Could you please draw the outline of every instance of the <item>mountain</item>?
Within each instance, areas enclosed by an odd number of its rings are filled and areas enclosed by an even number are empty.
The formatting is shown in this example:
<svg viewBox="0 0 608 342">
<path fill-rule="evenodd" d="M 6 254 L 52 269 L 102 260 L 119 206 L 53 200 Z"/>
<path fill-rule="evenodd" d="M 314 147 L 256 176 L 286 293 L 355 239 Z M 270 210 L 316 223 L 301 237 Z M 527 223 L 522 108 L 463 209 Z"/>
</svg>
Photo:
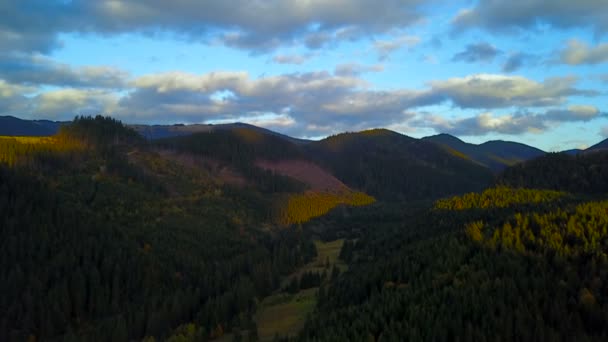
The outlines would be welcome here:
<svg viewBox="0 0 608 342">
<path fill-rule="evenodd" d="M 300 139 L 287 136 L 267 129 L 244 123 L 233 123 L 229 124 L 196 124 L 186 125 L 182 124 L 168 125 L 129 125 L 146 138 L 152 140 L 178 136 L 188 135 L 196 133 L 208 132 L 216 130 L 232 130 L 238 128 L 250 129 L 251 130 L 258 131 L 265 134 L 274 135 L 285 139 L 297 144 L 307 143 L 309 140 Z"/>
<path fill-rule="evenodd" d="M 303 147 L 310 157 L 330 170 L 336 177 L 349 186 L 385 200 L 402 200 L 434 198 L 453 194 L 481 189 L 491 182 L 492 174 L 488 169 L 467 159 L 449 152 L 433 143 L 413 138 L 385 129 L 376 129 L 354 133 L 345 133 L 332 136 L 317 142 L 311 142 Z"/>
<path fill-rule="evenodd" d="M 25 120 L 10 116 L 0 116 L 0 136 L 50 136 L 56 134 L 63 122 L 50 121 L 46 120 Z"/>
<path fill-rule="evenodd" d="M 381 129 L 341 134 L 314 142 L 298 143 L 277 134 L 245 125 L 228 125 L 201 132 L 150 140 L 114 119 L 99 116 L 78 118 L 62 126 L 56 135 L 40 137 L 0 137 L 0 337 L 0 341 L 129 341 L 288 340 L 306 341 L 399 340 L 604 341 L 608 335 L 608 229 L 608 151 L 578 155 L 552 153 L 508 167 L 496 180 L 492 171 L 452 148 Z M 501 186 L 487 188 L 493 181 Z"/>
<path fill-rule="evenodd" d="M 583 152 L 585 150 L 577 149 L 569 149 L 571 150 L 567 150 L 560 152 L 563 153 L 564 153 L 568 155 L 576 155 Z"/>
<path fill-rule="evenodd" d="M 608 149 L 608 139 L 606 139 L 592 146 L 585 150 L 586 152 L 591 151 L 601 150 Z"/>
<path fill-rule="evenodd" d="M 544 156 L 515 165 L 504 170 L 497 180 L 499 184 L 515 187 L 562 190 L 574 193 L 601 194 L 608 192 L 608 151 L 598 150 L 591 150 L 595 153 L 582 153 L 574 156 L 563 153 L 549 153 Z"/>
<path fill-rule="evenodd" d="M 500 171 L 504 168 L 526 160 L 532 159 L 545 154 L 542 150 L 520 143 L 505 141 L 489 141 L 479 145 L 468 143 L 448 134 L 441 134 L 423 138 L 423 140 L 429 141 L 440 145 L 446 148 L 451 152 L 457 154 L 461 154 L 480 164 L 488 167 L 496 172 Z"/>
<path fill-rule="evenodd" d="M 201 133 L 150 142 L 116 120 L 102 117 L 90 118 L 84 117 L 63 126 L 59 134 L 49 137 L 0 138 L 0 290 L 4 298 L 0 303 L 0 340 L 107 341 L 141 340 L 148 337 L 165 340 L 186 330 L 194 336 L 191 340 L 217 339 L 227 331 L 247 331 L 256 326 L 252 316 L 258 300 L 281 289 L 281 280 L 313 260 L 316 250 L 311 237 L 296 229 L 287 229 L 289 223 L 306 221 L 339 205 L 363 205 L 374 201 L 371 197 L 349 189 L 331 175 L 305 159 L 296 145 L 276 136 L 242 128 Z M 308 172 L 299 175 L 287 161 L 297 159 L 296 170 L 302 167 Z"/>
</svg>

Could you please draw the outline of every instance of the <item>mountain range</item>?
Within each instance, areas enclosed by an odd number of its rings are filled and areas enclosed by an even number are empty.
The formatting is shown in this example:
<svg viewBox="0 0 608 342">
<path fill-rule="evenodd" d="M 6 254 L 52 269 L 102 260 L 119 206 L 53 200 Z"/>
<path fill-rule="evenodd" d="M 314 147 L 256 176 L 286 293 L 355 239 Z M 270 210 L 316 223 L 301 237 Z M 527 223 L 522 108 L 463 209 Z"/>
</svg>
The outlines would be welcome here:
<svg viewBox="0 0 608 342">
<path fill-rule="evenodd" d="M 356 340 L 365 335 L 371 340 L 449 340 L 455 336 L 503 336 L 505 341 L 514 339 L 513 326 L 522 340 L 559 340 L 558 336 L 594 336 L 605 341 L 608 284 L 607 229 L 608 153 L 602 153 L 603 144 L 577 156 L 544 152 L 519 143 L 495 141 L 474 145 L 444 134 L 418 140 L 383 128 L 339 134 L 316 141 L 300 140 L 248 124 L 176 126 L 125 126 L 115 119 L 100 116 L 76 118 L 73 122 L 48 124 L 59 129 L 53 136 L 0 136 L 0 293 L 6 294 L 0 302 L 0 341 L 191 341 L 222 340 L 269 341 L 291 336 L 299 341 Z M 14 127 L 44 127 L 48 123 L 11 121 Z M 465 324 L 473 316 L 484 320 L 478 325 Z"/>
<path fill-rule="evenodd" d="M 468 160 L 488 168 L 495 173 L 499 172 L 509 166 L 544 155 L 546 152 L 534 147 L 516 142 L 498 140 L 477 144 L 467 143 L 456 137 L 445 133 L 417 139 L 386 130 L 371 130 L 358 133 L 350 133 L 340 134 L 317 142 L 309 140 L 292 137 L 263 128 L 244 123 L 232 123 L 230 124 L 198 124 L 186 125 L 182 124 L 166 125 L 129 125 L 136 131 L 149 140 L 155 140 L 174 137 L 185 136 L 197 133 L 225 130 L 245 129 L 278 137 L 300 146 L 306 146 L 305 151 L 322 153 L 318 147 L 330 144 L 338 140 L 352 141 L 364 137 L 368 137 L 362 140 L 370 142 L 370 136 L 374 136 L 377 143 L 382 140 L 387 144 L 399 143 L 407 141 L 411 144 L 416 140 L 420 140 L 417 146 L 424 142 L 428 142 L 441 148 L 453 156 Z M 25 120 L 10 116 L 1 116 L 0 121 L 0 136 L 50 136 L 56 133 L 65 122 L 42 120 Z M 575 149 L 563 151 L 563 153 L 574 155 L 608 148 L 608 138 L 585 150 Z M 325 158 L 324 164 L 332 163 L 326 155 L 318 158 Z M 417 154 L 410 154 L 409 157 L 417 158 Z M 349 150 L 348 144 L 344 146 Z M 373 131 L 377 134 L 369 134 Z M 393 153 L 399 153 L 398 149 Z"/>
</svg>

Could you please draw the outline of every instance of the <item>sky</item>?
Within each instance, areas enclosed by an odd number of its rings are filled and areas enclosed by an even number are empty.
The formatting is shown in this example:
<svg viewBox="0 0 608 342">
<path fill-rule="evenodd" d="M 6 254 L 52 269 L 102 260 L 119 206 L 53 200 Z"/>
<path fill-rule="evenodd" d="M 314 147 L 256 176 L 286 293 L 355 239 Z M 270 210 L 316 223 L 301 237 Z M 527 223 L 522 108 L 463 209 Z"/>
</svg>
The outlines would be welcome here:
<svg viewBox="0 0 608 342">
<path fill-rule="evenodd" d="M 76 115 L 108 115 L 129 123 L 150 124 L 246 122 L 294 136 L 315 139 L 342 132 L 384 127 L 416 138 L 446 132 L 473 143 L 502 139 L 521 142 L 549 151 L 588 147 L 608 137 L 608 0 L 291 0 L 0 0 L 0 114 L 27 119 L 71 120 Z"/>
</svg>

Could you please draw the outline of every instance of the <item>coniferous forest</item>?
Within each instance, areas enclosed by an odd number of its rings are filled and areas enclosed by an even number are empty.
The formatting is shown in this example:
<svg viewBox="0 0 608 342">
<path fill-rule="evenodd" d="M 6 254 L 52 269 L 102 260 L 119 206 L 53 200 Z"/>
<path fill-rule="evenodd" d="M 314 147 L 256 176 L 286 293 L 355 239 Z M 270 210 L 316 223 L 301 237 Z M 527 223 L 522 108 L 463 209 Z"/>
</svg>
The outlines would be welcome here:
<svg viewBox="0 0 608 342">
<path fill-rule="evenodd" d="M 99 116 L 77 118 L 51 137 L 0 137 L 0 341 L 246 341 L 269 340 L 318 341 L 602 341 L 608 340 L 608 205 L 604 180 L 608 163 L 607 153 L 600 151 L 577 156 L 550 154 L 509 167 L 497 174 L 483 166 L 426 142 L 379 130 L 341 135 L 307 145 L 256 130 L 239 127 L 149 141 L 115 119 Z M 268 164 L 302 160 L 325 171 L 316 182 L 259 166 L 259 160 Z M 284 323 L 294 314 L 299 324 Z M 265 315 L 283 308 L 282 315 Z M 322 188 L 317 184 L 338 184 Z"/>
</svg>

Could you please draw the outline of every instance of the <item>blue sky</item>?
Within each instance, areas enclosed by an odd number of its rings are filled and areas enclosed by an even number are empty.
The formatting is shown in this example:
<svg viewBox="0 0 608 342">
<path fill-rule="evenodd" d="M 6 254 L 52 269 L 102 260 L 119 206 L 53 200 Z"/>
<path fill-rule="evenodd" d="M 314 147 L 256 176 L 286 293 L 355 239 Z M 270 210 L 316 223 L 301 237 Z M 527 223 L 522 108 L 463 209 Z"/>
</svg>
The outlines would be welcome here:
<svg viewBox="0 0 608 342">
<path fill-rule="evenodd" d="M 192 123 L 247 122 L 299 137 L 317 138 L 340 132 L 385 127 L 416 137 L 445 132 L 475 143 L 497 139 L 519 141 L 550 151 L 590 146 L 608 137 L 608 0 L 488 0 L 484 1 L 360 0 L 175 1 L 103 0 L 0 0 L 0 114 L 32 119 L 68 120 L 77 115 L 101 114 L 114 116 L 128 123 Z"/>
</svg>

